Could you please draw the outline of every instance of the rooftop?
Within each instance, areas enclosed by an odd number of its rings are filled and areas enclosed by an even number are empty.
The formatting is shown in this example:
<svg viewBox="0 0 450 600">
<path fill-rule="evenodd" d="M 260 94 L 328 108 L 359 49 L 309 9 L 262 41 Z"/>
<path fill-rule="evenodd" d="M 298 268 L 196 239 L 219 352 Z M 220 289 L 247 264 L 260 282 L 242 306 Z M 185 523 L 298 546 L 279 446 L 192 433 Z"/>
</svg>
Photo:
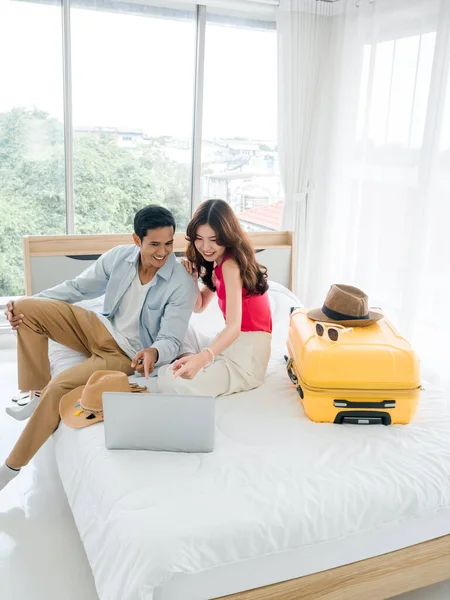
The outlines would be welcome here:
<svg viewBox="0 0 450 600">
<path fill-rule="evenodd" d="M 276 231 L 280 229 L 284 204 L 284 201 L 277 201 L 277 202 L 253 208 L 245 211 L 237 215 L 240 221 L 242 221 L 270 229 Z"/>
</svg>

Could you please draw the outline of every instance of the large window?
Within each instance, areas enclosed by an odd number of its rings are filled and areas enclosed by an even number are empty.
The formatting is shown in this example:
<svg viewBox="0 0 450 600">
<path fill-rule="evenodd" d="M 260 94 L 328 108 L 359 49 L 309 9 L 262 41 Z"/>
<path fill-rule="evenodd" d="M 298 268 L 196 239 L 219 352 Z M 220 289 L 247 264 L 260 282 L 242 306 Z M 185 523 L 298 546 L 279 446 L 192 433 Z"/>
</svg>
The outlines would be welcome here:
<svg viewBox="0 0 450 600">
<path fill-rule="evenodd" d="M 227 200 L 239 216 L 244 228 L 250 231 L 279 230 L 283 205 L 279 171 L 277 147 L 277 67 L 276 32 L 272 24 L 224 17 L 208 13 L 206 29 L 204 105 L 202 152 L 202 198 L 221 198 Z"/>
<path fill-rule="evenodd" d="M 75 8 L 71 10 L 73 94 L 75 233 L 123 232 L 132 231 L 132 219 L 136 210 L 150 203 L 163 204 L 173 212 L 179 229 L 184 229 L 190 216 L 191 203 L 193 107 L 194 94 L 196 35 L 196 18 L 195 7 L 170 12 L 160 9 L 153 12 L 139 12 L 137 7 L 130 4 L 127 12 L 122 9 L 116 12 Z"/>
<path fill-rule="evenodd" d="M 61 7 L 4 0 L 0 0 L 0 297 L 24 294 L 23 267 L 23 236 L 33 234 L 61 234 L 65 232 L 63 100 L 61 37 Z"/>
<path fill-rule="evenodd" d="M 276 35 L 273 17 L 250 6 L 244 15 L 219 9 L 210 10 L 185 0 L 70 0 L 67 4 L 57 0 L 0 0 L 0 298 L 24 294 L 23 257 L 23 236 L 28 235 L 75 233 L 79 234 L 131 232 L 134 212 L 151 202 L 167 206 L 174 214 L 179 232 L 185 228 L 194 207 L 205 198 L 223 198 L 231 204 L 247 231 L 279 229 L 282 207 L 276 137 Z"/>
</svg>

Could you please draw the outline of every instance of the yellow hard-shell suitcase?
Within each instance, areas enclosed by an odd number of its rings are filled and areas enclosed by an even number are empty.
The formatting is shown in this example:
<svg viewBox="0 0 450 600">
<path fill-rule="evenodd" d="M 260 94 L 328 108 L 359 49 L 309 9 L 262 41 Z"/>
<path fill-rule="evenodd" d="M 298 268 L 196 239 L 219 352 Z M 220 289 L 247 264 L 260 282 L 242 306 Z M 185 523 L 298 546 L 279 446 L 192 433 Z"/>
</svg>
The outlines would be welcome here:
<svg viewBox="0 0 450 600">
<path fill-rule="evenodd" d="M 419 362 L 417 356 L 409 344 L 385 317 L 369 326 L 349 328 L 339 334 L 338 340 L 334 343 L 325 335 L 319 336 L 316 331 L 316 322 L 306 317 L 307 309 L 293 309 L 290 320 L 287 365 L 288 374 L 296 387 L 306 413 L 310 419 L 317 422 L 367 424 L 406 424 L 414 417 L 421 391 Z"/>
</svg>

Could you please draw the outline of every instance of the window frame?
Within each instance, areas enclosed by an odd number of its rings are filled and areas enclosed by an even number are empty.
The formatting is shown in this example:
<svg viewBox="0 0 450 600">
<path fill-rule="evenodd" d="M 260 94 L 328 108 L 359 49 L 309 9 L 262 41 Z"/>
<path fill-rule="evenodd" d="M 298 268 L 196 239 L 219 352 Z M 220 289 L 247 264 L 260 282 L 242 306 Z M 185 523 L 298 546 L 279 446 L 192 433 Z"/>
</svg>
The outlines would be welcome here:
<svg viewBox="0 0 450 600">
<path fill-rule="evenodd" d="M 63 37 L 62 49 L 63 57 L 64 136 L 65 166 L 66 233 L 70 235 L 75 234 L 75 215 L 73 169 L 73 108 L 72 104 L 71 25 L 71 8 L 91 7 L 102 11 L 102 5 L 97 9 L 95 0 L 61 0 Z M 191 139 L 192 147 L 191 176 L 191 196 L 190 201 L 191 216 L 201 201 L 201 156 L 203 113 L 203 101 L 207 5 L 193 3 L 191 7 L 195 5 L 196 13 L 196 47 L 194 85 L 194 104 L 193 127 Z M 127 7 L 134 14 L 151 14 L 156 16 L 173 18 L 177 16 L 181 19 L 193 13 L 181 8 L 170 8 L 170 3 L 165 7 L 131 3 L 119 2 L 121 12 L 126 12 Z M 264 30 L 276 30 L 276 24 L 274 20 L 268 19 L 230 17 L 208 10 L 208 22 L 213 18 L 214 22 Z M 114 6 L 113 2 L 103 4 L 103 10 L 112 10 Z"/>
</svg>

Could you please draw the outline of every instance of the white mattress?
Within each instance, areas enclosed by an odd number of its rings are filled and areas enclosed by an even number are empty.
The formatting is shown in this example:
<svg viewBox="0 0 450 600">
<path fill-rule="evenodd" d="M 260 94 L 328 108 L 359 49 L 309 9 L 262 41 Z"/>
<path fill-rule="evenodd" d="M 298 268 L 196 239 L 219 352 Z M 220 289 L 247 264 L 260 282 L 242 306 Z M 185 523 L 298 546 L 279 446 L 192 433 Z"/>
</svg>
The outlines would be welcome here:
<svg viewBox="0 0 450 600">
<path fill-rule="evenodd" d="M 218 399 L 216 450 L 210 455 L 196 455 L 105 450 L 103 423 L 78 431 L 61 426 L 54 436 L 57 464 L 102 600 L 190 600 L 211 598 L 316 572 L 384 553 L 450 533 L 450 402 L 440 392 L 424 392 L 416 420 L 408 426 L 366 427 L 312 423 L 305 417 L 296 393 L 285 373 L 283 357 L 289 310 L 295 299 L 279 286 L 273 286 L 270 292 L 274 318 L 273 355 L 265 385 L 257 390 Z M 52 347 L 51 357 L 54 370 L 62 370 L 80 358 L 65 349 Z M 220 323 L 215 305 L 204 323 L 196 317 L 201 326 L 214 331 Z"/>
</svg>

